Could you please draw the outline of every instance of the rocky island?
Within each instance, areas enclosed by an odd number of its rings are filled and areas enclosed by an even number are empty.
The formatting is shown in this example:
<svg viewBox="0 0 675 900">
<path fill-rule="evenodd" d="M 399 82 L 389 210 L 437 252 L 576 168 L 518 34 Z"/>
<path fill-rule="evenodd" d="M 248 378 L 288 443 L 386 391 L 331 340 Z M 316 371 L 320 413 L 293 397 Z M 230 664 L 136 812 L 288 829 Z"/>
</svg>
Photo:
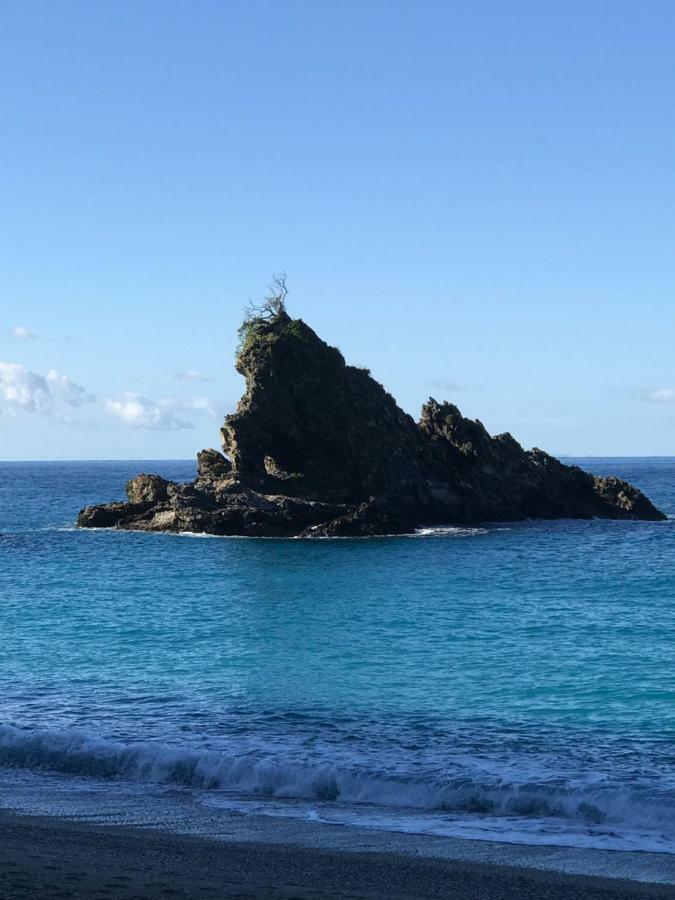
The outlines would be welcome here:
<svg viewBox="0 0 675 900">
<path fill-rule="evenodd" d="M 365 369 L 347 365 L 341 353 L 321 340 L 303 320 L 290 318 L 282 299 L 246 318 L 235 367 L 246 378 L 246 389 L 235 413 L 227 416 L 221 429 L 223 453 L 212 448 L 198 453 L 198 477 L 191 483 L 176 483 L 151 474 L 140 474 L 126 485 L 127 501 L 86 507 L 78 515 L 78 526 L 85 527 L 277 537 L 359 536 L 409 533 L 421 526 L 522 520 L 528 518 L 589 518 L 657 520 L 666 518 L 639 489 L 617 478 L 594 476 L 577 467 L 566 465 L 539 449 L 525 451 L 509 433 L 491 436 L 480 422 L 464 418 L 454 404 L 428 399 L 416 423 Z"/>
</svg>

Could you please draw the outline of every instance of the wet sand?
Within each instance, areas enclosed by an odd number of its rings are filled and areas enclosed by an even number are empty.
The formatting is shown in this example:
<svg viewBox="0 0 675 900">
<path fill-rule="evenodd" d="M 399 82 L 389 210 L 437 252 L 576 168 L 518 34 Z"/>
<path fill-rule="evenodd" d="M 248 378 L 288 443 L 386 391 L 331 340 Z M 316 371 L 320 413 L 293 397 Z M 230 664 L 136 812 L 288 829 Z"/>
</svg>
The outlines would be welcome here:
<svg viewBox="0 0 675 900">
<path fill-rule="evenodd" d="M 675 897 L 673 885 L 650 884 L 513 867 L 389 853 L 321 849 L 279 844 L 235 843 L 137 828 L 95 825 L 84 822 L 1 813 L 0 818 L 0 900 L 71 900 L 167 900 L 229 898 L 389 898 L 396 900 L 419 898 L 452 898 L 456 900 L 578 900 L 618 900 Z"/>
</svg>

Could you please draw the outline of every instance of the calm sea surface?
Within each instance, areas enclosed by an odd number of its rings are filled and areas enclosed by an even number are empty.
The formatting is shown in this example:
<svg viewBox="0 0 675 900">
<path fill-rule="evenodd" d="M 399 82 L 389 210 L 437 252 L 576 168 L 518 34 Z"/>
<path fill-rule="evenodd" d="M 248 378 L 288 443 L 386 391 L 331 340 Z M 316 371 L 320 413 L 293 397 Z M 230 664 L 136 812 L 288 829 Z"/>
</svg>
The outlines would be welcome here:
<svg viewBox="0 0 675 900">
<path fill-rule="evenodd" d="M 389 829 L 533 843 L 675 852 L 675 524 L 560 521 L 438 530 L 409 537 L 351 540 L 259 540 L 75 530 L 77 509 L 88 503 L 121 498 L 125 480 L 143 470 L 186 481 L 195 476 L 192 462 L 0 463 L 0 787 L 27 778 L 59 777 L 78 785 L 114 785 L 118 795 L 171 788 L 203 806 Z M 599 474 L 617 474 L 636 483 L 667 513 L 675 516 L 675 458 L 576 460 Z"/>
</svg>

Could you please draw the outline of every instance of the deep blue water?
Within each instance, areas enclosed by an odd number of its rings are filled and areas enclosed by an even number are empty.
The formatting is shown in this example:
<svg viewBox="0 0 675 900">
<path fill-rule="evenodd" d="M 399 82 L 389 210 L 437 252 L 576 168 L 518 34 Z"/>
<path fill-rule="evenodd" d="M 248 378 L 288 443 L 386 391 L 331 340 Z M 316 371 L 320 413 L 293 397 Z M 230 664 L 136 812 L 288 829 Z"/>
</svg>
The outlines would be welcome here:
<svg viewBox="0 0 675 900">
<path fill-rule="evenodd" d="M 171 784 L 206 805 L 378 827 L 511 840 L 620 848 L 675 850 L 675 523 L 539 522 L 445 530 L 409 537 L 356 540 L 254 540 L 76 530 L 73 523 L 81 505 L 122 497 L 124 481 L 143 470 L 185 481 L 195 476 L 192 462 L 0 463 L 0 773 L 36 770 L 129 786 Z M 617 474 L 638 484 L 666 512 L 675 516 L 675 458 L 577 460 L 598 474 Z"/>
</svg>

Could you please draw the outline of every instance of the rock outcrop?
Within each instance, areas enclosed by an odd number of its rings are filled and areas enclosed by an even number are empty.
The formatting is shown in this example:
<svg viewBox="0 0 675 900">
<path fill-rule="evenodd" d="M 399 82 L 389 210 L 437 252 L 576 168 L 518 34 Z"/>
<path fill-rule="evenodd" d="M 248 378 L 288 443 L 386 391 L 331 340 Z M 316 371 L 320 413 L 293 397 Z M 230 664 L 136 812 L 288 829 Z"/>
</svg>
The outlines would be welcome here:
<svg viewBox="0 0 675 900">
<path fill-rule="evenodd" d="M 596 477 L 576 467 L 565 465 L 537 448 L 526 452 L 509 433 L 491 437 L 481 423 L 464 418 L 455 405 L 429 400 L 416 423 L 366 370 L 347 365 L 339 351 L 323 342 L 301 319 L 291 319 L 282 307 L 273 316 L 253 318 L 245 324 L 235 367 L 246 378 L 246 390 L 234 414 L 227 416 L 221 430 L 223 453 L 211 448 L 198 453 L 198 478 L 190 484 L 172 483 L 156 475 L 141 474 L 126 485 L 128 502 L 87 507 L 78 514 L 79 526 L 257 536 L 348 536 L 407 533 L 422 525 L 519 520 L 527 518 L 597 518 L 659 520 L 666 517 L 638 489 L 618 479 Z"/>
</svg>

